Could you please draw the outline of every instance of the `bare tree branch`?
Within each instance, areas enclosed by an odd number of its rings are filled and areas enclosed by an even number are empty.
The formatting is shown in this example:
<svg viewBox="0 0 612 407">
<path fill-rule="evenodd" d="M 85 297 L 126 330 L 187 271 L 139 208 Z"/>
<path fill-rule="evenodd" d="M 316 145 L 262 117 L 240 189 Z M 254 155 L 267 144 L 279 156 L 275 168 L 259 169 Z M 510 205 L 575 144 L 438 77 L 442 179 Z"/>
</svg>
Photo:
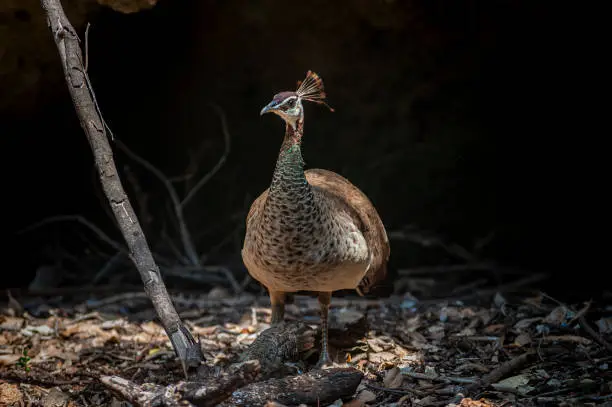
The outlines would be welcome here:
<svg viewBox="0 0 612 407">
<path fill-rule="evenodd" d="M 469 262 L 473 262 L 477 261 L 476 257 L 461 245 L 454 243 L 447 243 L 440 238 L 431 234 L 419 231 L 411 227 L 404 230 L 387 232 L 390 240 L 403 240 L 418 244 L 424 247 L 440 247 L 448 253 L 465 261 Z"/>
<path fill-rule="evenodd" d="M 201 258 L 197 253 L 190 233 L 186 223 L 183 210 L 186 205 L 197 193 L 221 168 L 225 163 L 230 152 L 231 146 L 231 137 L 229 132 L 226 118 L 222 109 L 218 106 L 214 104 L 210 104 L 220 118 L 225 145 L 225 151 L 213 168 L 201 178 L 181 201 L 173 184 L 177 180 L 167 176 L 160 170 L 151 163 L 128 148 L 125 144 L 120 141 L 116 142 L 119 147 L 132 159 L 140 164 L 158 178 L 162 183 L 168 192 L 176 219 L 178 224 L 179 232 L 185 253 L 191 264 L 197 266 L 201 264 Z"/>
<path fill-rule="evenodd" d="M 242 288 L 235 278 L 231 271 L 227 267 L 216 265 L 207 265 L 203 266 L 169 267 L 161 269 L 165 274 L 182 277 L 198 281 L 210 282 L 209 276 L 213 273 L 224 276 L 226 280 L 230 283 L 235 294 L 238 294 L 242 292 Z"/>
<path fill-rule="evenodd" d="M 107 235 L 97 226 L 82 216 L 80 215 L 59 215 L 46 218 L 19 231 L 19 234 L 28 232 L 48 224 L 56 222 L 78 222 L 85 226 L 94 232 L 100 239 L 108 244 L 119 252 L 127 253 L 125 247 L 116 241 L 112 239 Z"/>
<path fill-rule="evenodd" d="M 123 143 L 117 139 L 116 143 L 118 147 L 132 159 L 140 164 L 158 178 L 162 183 L 168 192 L 178 224 L 179 232 L 185 253 L 189 260 L 194 265 L 199 265 L 199 259 L 184 217 L 183 210 L 179 197 L 170 179 L 161 171 L 148 161 L 132 151 Z"/>
<path fill-rule="evenodd" d="M 180 319 L 171 301 L 139 222 L 121 183 L 114 161 L 113 154 L 107 138 L 106 127 L 94 100 L 93 91 L 85 70 L 78 37 L 74 29 L 66 16 L 59 0 L 41 0 L 41 4 L 46 14 L 48 24 L 59 53 L 68 89 L 81 125 L 89 141 L 102 186 L 118 225 L 129 249 L 131 258 L 139 272 L 144 283 L 145 291 L 150 299 L 182 364 L 186 376 L 199 366 L 203 358 L 201 349 Z"/>
<path fill-rule="evenodd" d="M 397 274 L 406 276 L 415 275 L 429 275 L 436 274 L 453 273 L 461 271 L 472 271 L 493 270 L 496 266 L 491 263 L 486 263 L 478 263 L 456 264 L 450 265 L 428 266 L 404 269 L 399 269 Z"/>
<path fill-rule="evenodd" d="M 221 120 L 222 132 L 224 137 L 225 147 L 225 151 L 216 164 L 207 174 L 198 181 L 181 202 L 181 207 L 185 207 L 190 200 L 196 195 L 200 188 L 206 184 L 219 170 L 224 164 L 230 152 L 231 144 L 231 139 L 227 124 L 226 116 L 221 108 L 218 105 L 212 104 L 211 105 Z"/>
</svg>

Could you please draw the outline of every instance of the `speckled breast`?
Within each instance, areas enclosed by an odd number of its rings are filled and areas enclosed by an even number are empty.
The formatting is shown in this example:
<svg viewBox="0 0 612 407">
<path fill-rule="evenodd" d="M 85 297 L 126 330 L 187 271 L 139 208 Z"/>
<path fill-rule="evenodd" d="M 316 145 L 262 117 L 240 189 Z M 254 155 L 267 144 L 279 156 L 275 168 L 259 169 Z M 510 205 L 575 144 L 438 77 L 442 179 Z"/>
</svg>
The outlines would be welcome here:
<svg viewBox="0 0 612 407">
<path fill-rule="evenodd" d="M 342 289 L 355 289 L 365 274 L 369 265 L 369 255 L 367 246 L 362 234 L 352 223 L 351 219 L 340 214 L 326 220 L 319 217 L 316 222 L 310 222 L 305 219 L 289 216 L 270 218 L 263 216 L 257 223 L 248 227 L 243 252 L 243 260 L 251 276 L 270 289 L 281 291 L 334 291 Z"/>
</svg>

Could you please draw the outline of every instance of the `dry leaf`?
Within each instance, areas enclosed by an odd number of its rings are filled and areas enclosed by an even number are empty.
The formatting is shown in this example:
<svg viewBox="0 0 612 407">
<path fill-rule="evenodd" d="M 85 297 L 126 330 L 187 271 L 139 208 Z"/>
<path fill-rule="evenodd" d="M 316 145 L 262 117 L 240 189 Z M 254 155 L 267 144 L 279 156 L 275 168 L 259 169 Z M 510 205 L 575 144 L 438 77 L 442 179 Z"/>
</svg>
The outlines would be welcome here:
<svg viewBox="0 0 612 407">
<path fill-rule="evenodd" d="M 521 394 L 525 394 L 529 392 L 535 388 L 528 385 L 530 378 L 527 374 L 522 374 L 520 375 L 512 376 L 502 380 L 497 383 L 492 384 L 492 387 L 499 390 L 511 389 Z"/>
<path fill-rule="evenodd" d="M 542 321 L 542 318 L 538 317 L 534 318 L 529 318 L 523 319 L 519 321 L 514 325 L 514 329 L 520 331 L 524 330 L 528 328 L 533 324 Z"/>
<path fill-rule="evenodd" d="M 19 360 L 20 356 L 21 355 L 9 354 L 0 354 L 0 366 L 7 365 L 5 366 L 13 365 Z"/>
<path fill-rule="evenodd" d="M 477 332 L 474 328 L 468 327 L 466 327 L 459 332 L 453 335 L 456 336 L 475 336 Z"/>
<path fill-rule="evenodd" d="M 383 383 L 386 388 L 399 388 L 403 381 L 403 377 L 398 367 L 394 367 L 386 372 L 385 376 L 383 379 Z"/>
<path fill-rule="evenodd" d="M 6 316 L 0 316 L 0 331 L 6 330 L 7 331 L 19 331 L 22 327 L 25 322 L 23 318 L 14 317 Z"/>
<path fill-rule="evenodd" d="M 51 328 L 49 326 L 45 325 L 36 326 L 28 325 L 20 331 L 21 334 L 28 337 L 32 336 L 37 333 L 43 336 L 51 336 L 53 335 L 55 331 Z"/>
<path fill-rule="evenodd" d="M 357 399 L 358 399 L 364 403 L 367 403 L 375 401 L 377 396 L 371 391 L 369 390 L 363 390 L 358 394 Z"/>
<path fill-rule="evenodd" d="M 520 347 L 524 346 L 530 343 L 531 343 L 531 338 L 529 334 L 527 333 L 522 333 L 515 338 L 514 345 Z"/>
<path fill-rule="evenodd" d="M 128 322 L 124 319 L 116 319 L 112 320 L 103 321 L 100 327 L 105 330 L 115 328 L 128 327 Z"/>
<path fill-rule="evenodd" d="M 379 364 L 385 362 L 390 362 L 398 358 L 393 353 L 387 352 L 377 352 L 375 353 L 370 353 L 369 358 L 370 362 L 377 364 Z"/>
<path fill-rule="evenodd" d="M 150 321 L 145 323 L 140 324 L 140 327 L 143 331 L 144 332 L 153 336 L 158 335 L 165 335 L 165 334 L 162 327 L 158 324 L 154 322 Z"/>
<path fill-rule="evenodd" d="M 23 396 L 21 392 L 17 386 L 13 384 L 7 383 L 0 383 L 0 400 L 3 404 L 1 405 L 23 405 Z"/>
<path fill-rule="evenodd" d="M 566 319 L 568 315 L 568 309 L 564 306 L 558 306 L 548 315 L 544 319 L 544 323 L 545 323 L 553 327 L 557 327 L 561 326 Z"/>
<path fill-rule="evenodd" d="M 470 398 L 463 398 L 458 406 L 463 407 L 493 407 L 496 405 L 491 403 L 486 399 L 474 400 Z"/>
</svg>

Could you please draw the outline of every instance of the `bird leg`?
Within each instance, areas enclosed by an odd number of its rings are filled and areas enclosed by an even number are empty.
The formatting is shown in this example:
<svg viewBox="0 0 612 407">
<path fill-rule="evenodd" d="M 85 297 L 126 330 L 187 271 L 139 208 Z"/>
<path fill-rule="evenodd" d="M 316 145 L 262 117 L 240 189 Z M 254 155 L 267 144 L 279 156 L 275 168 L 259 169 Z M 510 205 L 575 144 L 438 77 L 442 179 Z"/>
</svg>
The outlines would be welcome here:
<svg viewBox="0 0 612 407">
<path fill-rule="evenodd" d="M 275 325 L 283 321 L 284 319 L 285 292 L 279 291 L 274 291 L 270 290 L 269 292 L 271 304 L 271 325 Z"/>
<path fill-rule="evenodd" d="M 320 307 L 321 319 L 322 343 L 320 356 L 316 366 L 319 369 L 333 364 L 328 352 L 328 312 L 331 300 L 331 292 L 319 292 L 318 297 Z"/>
</svg>

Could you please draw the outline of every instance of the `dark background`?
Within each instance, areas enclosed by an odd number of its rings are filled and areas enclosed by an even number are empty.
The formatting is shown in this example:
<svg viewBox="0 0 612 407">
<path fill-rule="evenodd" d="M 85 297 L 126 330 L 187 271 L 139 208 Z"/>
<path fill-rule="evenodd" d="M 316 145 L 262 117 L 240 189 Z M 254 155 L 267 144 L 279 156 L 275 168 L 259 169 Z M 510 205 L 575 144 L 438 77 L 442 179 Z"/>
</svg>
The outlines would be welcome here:
<svg viewBox="0 0 612 407">
<path fill-rule="evenodd" d="M 576 12 L 556 3 L 525 1 L 367 1 L 327 2 L 161 1 L 152 9 L 129 15 L 98 6 L 77 6 L 68 0 L 64 6 L 83 40 L 85 21 L 92 24 L 89 35 L 89 72 L 101 110 L 116 137 L 169 176 L 184 175 L 193 159 L 199 164 L 196 180 L 212 168 L 224 151 L 222 128 L 211 102 L 223 109 L 231 136 L 231 151 L 225 164 L 185 210 L 199 253 L 210 253 L 207 263 L 227 265 L 240 279 L 244 274 L 237 241 L 248 204 L 269 185 L 284 127 L 277 117 L 259 117 L 259 111 L 276 92 L 293 89 L 309 68 L 322 75 L 334 114 L 317 105 L 307 106 L 303 153 L 308 168 L 328 168 L 345 176 L 362 189 L 376 205 L 390 235 L 396 236 L 409 227 L 470 249 L 487 240 L 477 257 L 526 274 L 544 271 L 552 276 L 540 286 L 558 296 L 587 299 L 603 292 L 601 272 L 579 248 L 587 237 L 570 231 L 570 225 L 580 223 L 585 211 L 569 202 L 578 195 L 579 178 L 572 123 L 577 119 L 579 100 L 570 96 L 580 81 L 573 65 L 583 44 L 568 19 Z M 81 130 L 62 77 L 54 44 L 36 2 L 29 8 L 6 7 L 0 14 L 0 32 L 28 46 L 5 42 L 0 73 L 3 193 L 5 225 L 2 238 L 8 241 L 3 287 L 26 287 L 40 265 L 55 264 L 68 253 L 77 260 L 60 262 L 68 275 L 56 284 L 82 284 L 101 267 L 100 259 L 88 260 L 93 252 L 114 253 L 88 230 L 73 222 L 49 224 L 22 235 L 16 232 L 51 215 L 81 214 L 117 240 L 121 240 L 105 207 L 87 140 Z M 148 197 L 146 213 L 134 202 L 155 250 L 161 230 L 172 223 L 166 194 L 157 179 L 117 149 L 116 161 L 129 194 Z M 462 262 L 444 251 L 410 241 L 391 239 L 390 282 L 399 269 Z M 124 279 L 139 280 L 135 269 L 124 268 Z M 504 274 L 499 283 L 512 279 Z"/>
</svg>

